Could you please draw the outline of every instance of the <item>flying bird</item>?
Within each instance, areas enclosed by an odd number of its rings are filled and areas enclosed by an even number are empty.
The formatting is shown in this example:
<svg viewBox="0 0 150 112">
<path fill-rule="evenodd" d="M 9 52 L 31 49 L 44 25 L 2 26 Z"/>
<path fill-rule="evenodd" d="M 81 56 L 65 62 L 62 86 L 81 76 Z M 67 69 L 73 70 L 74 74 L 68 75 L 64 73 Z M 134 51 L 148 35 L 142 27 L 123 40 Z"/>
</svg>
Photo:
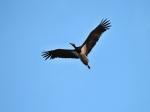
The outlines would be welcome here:
<svg viewBox="0 0 150 112">
<path fill-rule="evenodd" d="M 69 58 L 80 59 L 84 65 L 86 65 L 90 70 L 90 67 L 88 63 L 89 62 L 88 57 L 88 55 L 99 39 L 101 37 L 102 33 L 109 29 L 111 27 L 110 22 L 110 20 L 106 19 L 102 19 L 100 23 L 95 29 L 90 32 L 87 38 L 82 45 L 78 46 L 77 46 L 73 43 L 69 43 L 75 48 L 73 49 L 58 49 L 42 52 L 43 59 L 44 57 L 46 61 L 48 59 L 61 58 Z"/>
</svg>

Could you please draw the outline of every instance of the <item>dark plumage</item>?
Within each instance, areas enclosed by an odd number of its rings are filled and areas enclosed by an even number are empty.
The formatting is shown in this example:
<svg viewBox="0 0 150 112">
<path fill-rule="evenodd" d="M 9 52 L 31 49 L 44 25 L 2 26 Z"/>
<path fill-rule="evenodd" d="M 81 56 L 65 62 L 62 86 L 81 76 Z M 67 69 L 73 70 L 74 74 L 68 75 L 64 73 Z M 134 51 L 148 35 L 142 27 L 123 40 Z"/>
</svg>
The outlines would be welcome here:
<svg viewBox="0 0 150 112">
<path fill-rule="evenodd" d="M 90 52 L 95 45 L 96 43 L 99 39 L 102 33 L 109 29 L 111 27 L 110 22 L 110 21 L 106 19 L 102 19 L 100 24 L 91 32 L 85 41 L 82 45 L 82 48 L 87 47 L 86 54 L 87 56 L 89 52 L 90 54 Z"/>
<path fill-rule="evenodd" d="M 46 61 L 49 57 L 51 59 L 58 58 L 79 58 L 72 52 L 76 52 L 74 50 L 62 49 L 57 49 L 55 50 L 47 51 L 43 52 L 43 55 L 42 53 L 43 59 L 44 57 Z"/>
<path fill-rule="evenodd" d="M 80 58 L 81 61 L 89 68 L 91 67 L 88 64 L 88 60 L 87 56 L 95 45 L 96 45 L 97 42 L 101 36 L 101 34 L 107 30 L 111 27 L 110 22 L 110 21 L 106 19 L 102 19 L 102 20 L 98 26 L 91 32 L 85 41 L 81 46 L 76 47 L 75 44 L 71 43 L 70 44 L 75 48 L 71 50 L 69 49 L 57 49 L 49 51 L 47 51 L 43 52 L 42 57 L 43 55 L 43 59 L 44 57 L 46 61 L 49 57 L 51 59 L 58 58 L 76 58 L 74 59 Z"/>
</svg>

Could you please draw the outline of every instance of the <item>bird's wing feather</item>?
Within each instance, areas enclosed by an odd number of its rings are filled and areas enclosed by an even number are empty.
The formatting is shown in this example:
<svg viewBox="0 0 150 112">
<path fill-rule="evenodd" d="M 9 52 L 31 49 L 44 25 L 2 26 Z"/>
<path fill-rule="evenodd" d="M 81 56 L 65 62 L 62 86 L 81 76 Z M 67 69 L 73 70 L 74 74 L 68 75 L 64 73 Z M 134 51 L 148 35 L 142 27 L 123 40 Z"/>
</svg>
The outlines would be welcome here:
<svg viewBox="0 0 150 112">
<path fill-rule="evenodd" d="M 44 57 L 46 61 L 49 57 L 51 59 L 58 58 L 78 58 L 78 57 L 75 51 L 74 50 L 62 49 L 54 49 L 56 50 L 46 51 L 42 53 L 43 59 Z"/>
<path fill-rule="evenodd" d="M 96 43 L 99 39 L 102 33 L 109 29 L 111 27 L 110 22 L 110 21 L 106 19 L 102 19 L 101 23 L 91 32 L 85 41 L 82 45 L 81 50 L 81 52 L 87 55 L 88 55 L 88 54 L 92 49 L 95 45 Z"/>
</svg>

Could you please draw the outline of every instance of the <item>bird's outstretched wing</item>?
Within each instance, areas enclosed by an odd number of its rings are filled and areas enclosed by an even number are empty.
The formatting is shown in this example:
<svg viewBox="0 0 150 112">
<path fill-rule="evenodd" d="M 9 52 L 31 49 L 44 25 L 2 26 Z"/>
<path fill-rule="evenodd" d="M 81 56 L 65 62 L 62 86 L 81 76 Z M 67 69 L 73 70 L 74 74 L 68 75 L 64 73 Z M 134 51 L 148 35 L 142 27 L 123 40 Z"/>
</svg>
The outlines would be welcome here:
<svg viewBox="0 0 150 112">
<path fill-rule="evenodd" d="M 77 56 L 75 51 L 74 50 L 62 49 L 54 49 L 56 50 L 46 51 L 42 53 L 43 59 L 44 57 L 46 61 L 48 58 L 50 59 L 59 58 L 78 58 L 78 56 Z"/>
<path fill-rule="evenodd" d="M 110 22 L 110 20 L 104 19 L 102 19 L 101 23 L 91 32 L 85 41 L 82 45 L 81 48 L 81 52 L 82 52 L 87 55 L 88 55 L 91 50 L 95 45 L 96 43 L 99 39 L 102 33 L 109 29 L 111 27 Z"/>
</svg>

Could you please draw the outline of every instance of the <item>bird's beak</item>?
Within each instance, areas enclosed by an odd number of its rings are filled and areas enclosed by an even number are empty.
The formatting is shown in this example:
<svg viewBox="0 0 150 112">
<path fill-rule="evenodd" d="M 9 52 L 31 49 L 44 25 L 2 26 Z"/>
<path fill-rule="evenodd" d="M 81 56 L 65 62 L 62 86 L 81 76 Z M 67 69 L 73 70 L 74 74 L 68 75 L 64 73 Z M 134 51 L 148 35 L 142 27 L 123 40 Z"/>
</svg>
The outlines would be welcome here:
<svg viewBox="0 0 150 112">
<path fill-rule="evenodd" d="M 73 46 L 73 43 L 69 43 L 69 44 Z"/>
<path fill-rule="evenodd" d="M 75 44 L 71 43 L 68 44 L 72 45 L 76 50 L 76 48 Z"/>
<path fill-rule="evenodd" d="M 71 43 L 68 43 L 72 46 L 75 47 L 75 44 Z"/>
</svg>

